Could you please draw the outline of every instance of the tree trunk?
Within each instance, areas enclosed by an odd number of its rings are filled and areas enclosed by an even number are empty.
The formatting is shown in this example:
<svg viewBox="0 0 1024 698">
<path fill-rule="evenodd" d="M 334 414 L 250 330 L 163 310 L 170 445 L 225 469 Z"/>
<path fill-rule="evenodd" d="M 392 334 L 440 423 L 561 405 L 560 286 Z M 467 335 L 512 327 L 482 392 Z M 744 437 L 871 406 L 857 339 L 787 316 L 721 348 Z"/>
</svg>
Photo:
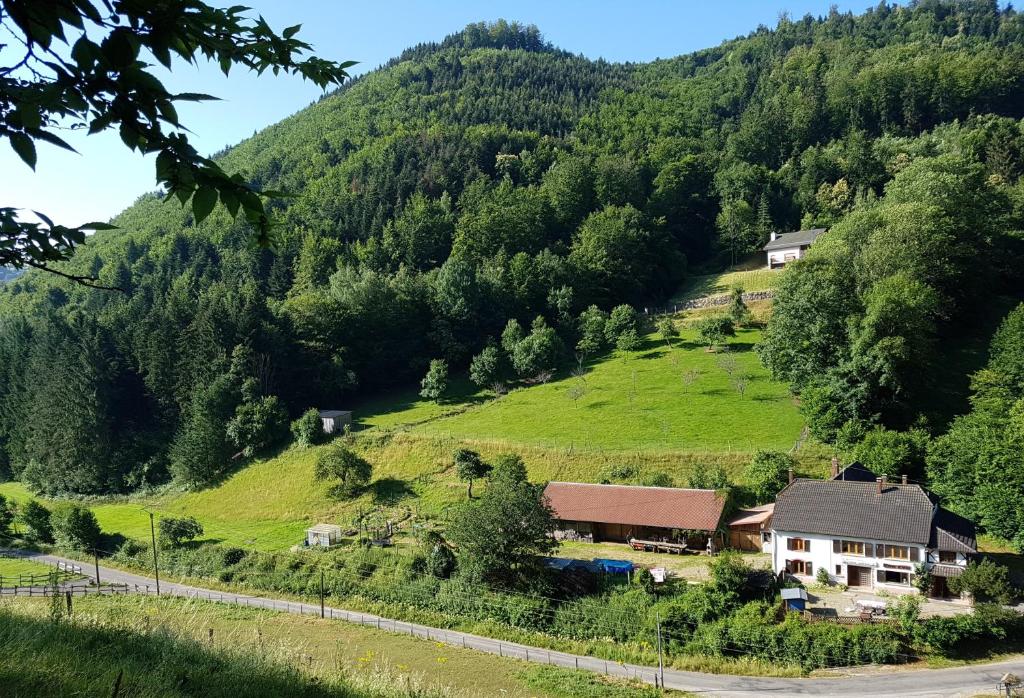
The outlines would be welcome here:
<svg viewBox="0 0 1024 698">
<path fill-rule="evenodd" d="M 473 484 L 473 480 L 471 479 L 469 480 L 468 481 L 468 499 L 472 499 L 473 497 L 472 490 Z"/>
</svg>

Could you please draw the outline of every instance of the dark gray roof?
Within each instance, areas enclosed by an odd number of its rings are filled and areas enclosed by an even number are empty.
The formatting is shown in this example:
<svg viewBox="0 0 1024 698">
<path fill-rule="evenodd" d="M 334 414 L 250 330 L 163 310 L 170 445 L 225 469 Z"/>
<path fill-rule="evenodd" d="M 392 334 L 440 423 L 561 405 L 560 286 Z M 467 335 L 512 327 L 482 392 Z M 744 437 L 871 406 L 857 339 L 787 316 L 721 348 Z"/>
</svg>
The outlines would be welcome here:
<svg viewBox="0 0 1024 698">
<path fill-rule="evenodd" d="M 809 245 L 815 241 L 827 229 L 809 229 L 795 232 L 785 233 L 777 235 L 775 240 L 769 241 L 761 250 L 766 251 L 804 245 Z"/>
<path fill-rule="evenodd" d="M 781 491 L 777 497 L 772 526 L 775 530 L 847 537 L 851 538 L 927 545 L 931 536 L 933 504 L 926 492 L 919 485 L 887 484 L 879 494 L 876 482 L 829 480 L 797 479 Z"/>
<path fill-rule="evenodd" d="M 842 469 L 832 480 L 858 481 L 875 483 L 878 475 L 869 469 L 858 461 L 854 461 Z"/>
<path fill-rule="evenodd" d="M 942 551 L 959 552 L 967 554 L 977 553 L 977 547 L 975 527 L 973 522 L 946 509 L 939 507 L 935 514 L 929 548 L 936 549 Z"/>
<path fill-rule="evenodd" d="M 795 587 L 793 588 L 785 588 L 780 591 L 780 595 L 783 600 L 790 599 L 800 599 L 807 600 L 808 596 L 805 588 L 799 587 Z"/>
</svg>

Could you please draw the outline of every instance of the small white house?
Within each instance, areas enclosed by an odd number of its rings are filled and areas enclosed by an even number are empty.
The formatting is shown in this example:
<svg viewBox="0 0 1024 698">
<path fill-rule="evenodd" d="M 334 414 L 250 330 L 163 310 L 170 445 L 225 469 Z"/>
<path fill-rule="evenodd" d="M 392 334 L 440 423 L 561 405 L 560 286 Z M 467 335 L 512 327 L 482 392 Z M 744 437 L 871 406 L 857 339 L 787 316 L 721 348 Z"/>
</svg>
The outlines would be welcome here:
<svg viewBox="0 0 1024 698">
<path fill-rule="evenodd" d="M 782 268 L 789 262 L 802 258 L 805 254 L 807 249 L 824 233 L 826 229 L 809 229 L 801 231 L 779 234 L 772 231 L 770 241 L 761 249 L 767 254 L 767 262 L 770 269 Z"/>
<path fill-rule="evenodd" d="M 308 546 L 330 547 L 339 543 L 342 536 L 342 530 L 340 526 L 331 524 L 320 523 L 307 529 L 307 537 L 306 541 Z"/>
<path fill-rule="evenodd" d="M 775 573 L 785 573 L 804 582 L 813 582 L 823 569 L 831 581 L 866 590 L 915 593 L 914 579 L 920 568 L 931 575 L 930 596 L 945 597 L 950 595 L 946 582 L 948 578 L 958 576 L 977 553 L 974 523 L 936 505 L 927 492 L 917 484 L 891 483 L 881 476 L 876 481 L 795 479 L 778 494 L 772 519 L 772 562 Z"/>
<path fill-rule="evenodd" d="M 323 429 L 324 433 L 329 434 L 339 433 L 343 430 L 344 426 L 352 423 L 352 412 L 340 410 L 320 410 L 319 415 L 322 421 Z"/>
</svg>

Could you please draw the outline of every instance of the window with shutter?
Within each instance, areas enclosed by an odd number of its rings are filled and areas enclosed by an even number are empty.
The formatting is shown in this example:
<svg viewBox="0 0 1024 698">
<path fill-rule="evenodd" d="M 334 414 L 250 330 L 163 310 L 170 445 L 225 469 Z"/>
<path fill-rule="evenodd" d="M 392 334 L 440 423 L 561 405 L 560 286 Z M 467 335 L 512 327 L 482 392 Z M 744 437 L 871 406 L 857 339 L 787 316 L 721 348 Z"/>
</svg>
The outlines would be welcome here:
<svg viewBox="0 0 1024 698">
<path fill-rule="evenodd" d="M 807 561 L 806 563 L 805 561 L 805 574 L 808 576 L 813 576 L 813 566 L 811 562 Z"/>
<path fill-rule="evenodd" d="M 803 550 L 806 552 L 810 552 L 811 548 L 811 541 L 806 539 L 805 539 L 801 542 L 803 542 Z"/>
<path fill-rule="evenodd" d="M 885 579 L 885 571 L 880 569 L 876 571 L 876 578 L 879 583 L 884 583 Z"/>
<path fill-rule="evenodd" d="M 916 547 L 910 547 L 910 561 L 915 562 L 919 562 L 919 549 Z"/>
<path fill-rule="evenodd" d="M 875 555 L 874 545 L 871 543 L 865 543 L 865 556 L 870 557 L 874 557 Z"/>
<path fill-rule="evenodd" d="M 841 553 L 842 542 L 838 539 L 833 539 L 833 553 L 837 554 Z"/>
<path fill-rule="evenodd" d="M 795 549 L 795 542 L 793 538 L 787 538 L 787 549 L 791 551 Z"/>
</svg>

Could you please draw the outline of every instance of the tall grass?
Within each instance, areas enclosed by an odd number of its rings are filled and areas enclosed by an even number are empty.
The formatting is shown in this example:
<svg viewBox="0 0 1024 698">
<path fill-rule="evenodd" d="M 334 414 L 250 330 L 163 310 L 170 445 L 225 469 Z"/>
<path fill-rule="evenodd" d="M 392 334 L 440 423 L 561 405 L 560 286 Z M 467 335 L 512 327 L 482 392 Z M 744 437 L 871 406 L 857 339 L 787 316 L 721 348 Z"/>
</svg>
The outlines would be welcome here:
<svg viewBox="0 0 1024 698">
<path fill-rule="evenodd" d="M 42 605 L 13 607 L 7 604 L 0 606 L 0 693 L 7 698 L 66 698 L 70 696 L 170 697 L 179 696 L 276 698 L 280 696 L 319 698 L 381 698 L 449 696 L 448 690 L 422 688 L 419 682 L 382 672 L 357 674 L 340 668 L 329 671 L 306 665 L 284 648 L 265 647 L 260 650 L 208 644 L 192 637 L 187 626 L 173 631 L 165 626 L 139 629 L 136 616 L 128 612 L 105 615 L 77 613 L 69 619 L 46 617 Z M 190 622 L 204 624 L 208 620 L 198 608 Z"/>
</svg>

